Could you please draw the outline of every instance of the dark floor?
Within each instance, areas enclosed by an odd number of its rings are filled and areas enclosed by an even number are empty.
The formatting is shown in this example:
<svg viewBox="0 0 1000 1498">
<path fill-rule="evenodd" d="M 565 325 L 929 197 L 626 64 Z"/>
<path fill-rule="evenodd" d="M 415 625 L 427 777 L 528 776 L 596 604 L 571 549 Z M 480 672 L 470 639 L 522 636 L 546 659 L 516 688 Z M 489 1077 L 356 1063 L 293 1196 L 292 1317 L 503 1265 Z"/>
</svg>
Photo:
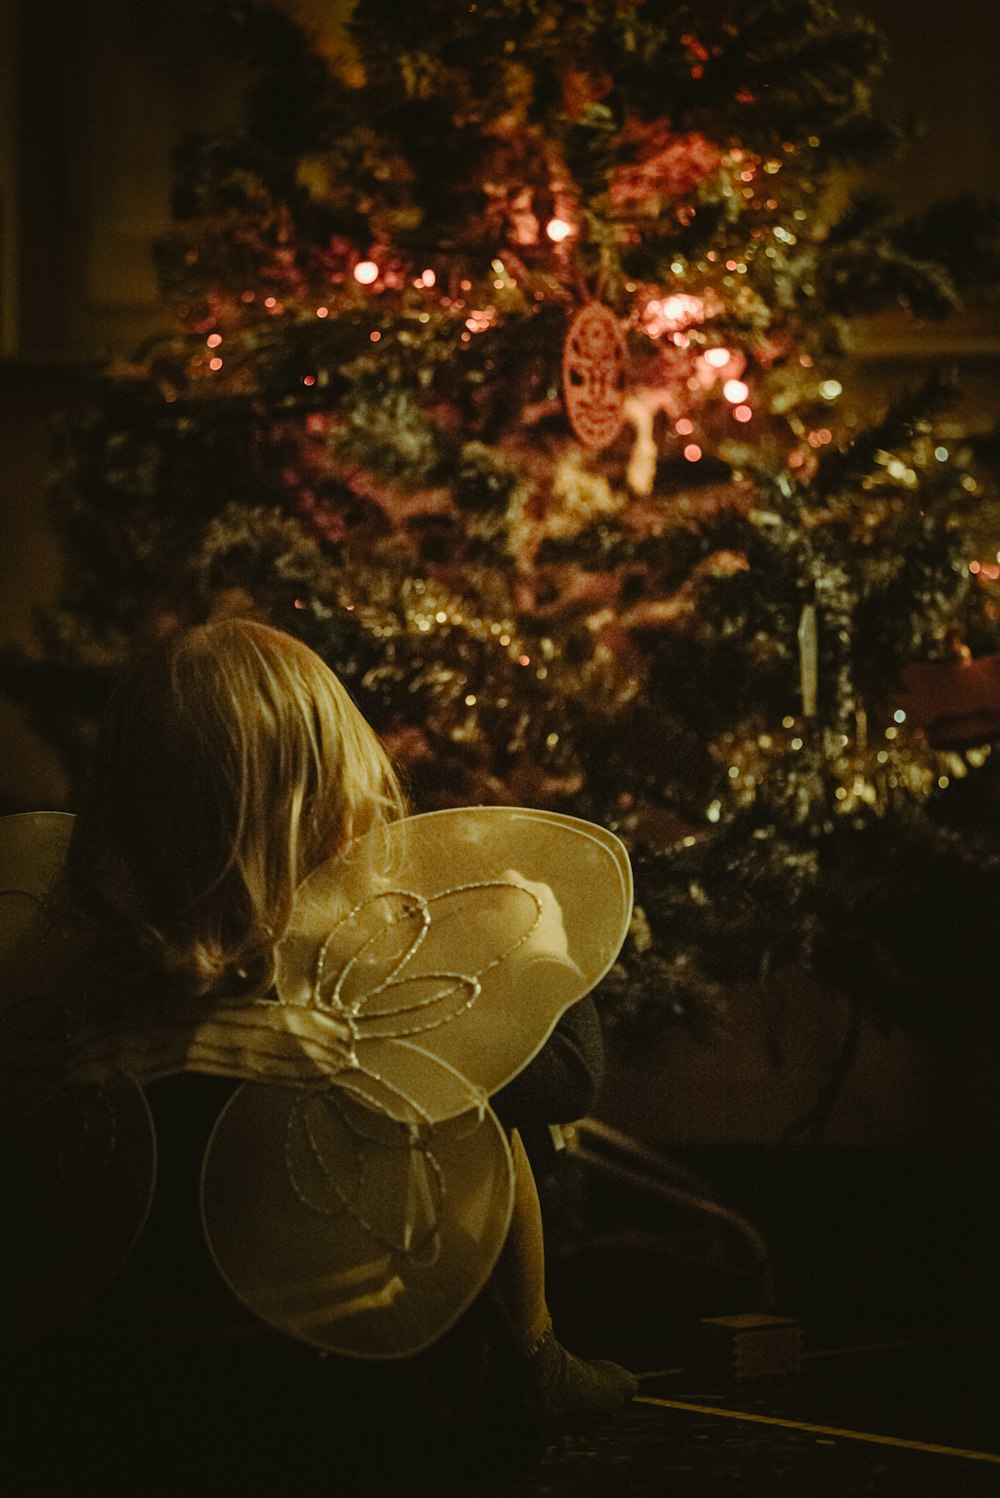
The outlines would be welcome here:
<svg viewBox="0 0 1000 1498">
<path fill-rule="evenodd" d="M 997 1259 L 1000 1225 L 993 1161 L 871 1151 L 690 1153 L 685 1159 L 725 1202 L 752 1217 L 774 1254 L 776 1296 L 772 1309 L 801 1322 L 804 1352 L 797 1375 L 736 1381 L 720 1364 L 700 1318 L 759 1310 L 760 1270 L 736 1241 L 717 1259 L 678 1212 L 589 1174 L 583 1185 L 583 1215 L 597 1216 L 603 1228 L 597 1241 L 554 1262 L 552 1296 L 564 1340 L 585 1353 L 615 1356 L 642 1374 L 640 1398 L 617 1421 L 589 1435 L 567 1437 L 549 1449 L 537 1469 L 504 1491 L 512 1498 L 588 1498 L 609 1495 L 690 1498 L 969 1498 L 1000 1493 L 1000 1282 Z"/>
<path fill-rule="evenodd" d="M 460 1387 L 442 1364 L 438 1384 L 359 1401 L 356 1369 L 323 1407 L 337 1417 L 315 1430 L 312 1399 L 300 1405 L 293 1379 L 264 1347 L 259 1386 L 249 1377 L 235 1381 L 240 1415 L 251 1409 L 252 1439 L 242 1453 L 228 1449 L 218 1433 L 246 1426 L 225 1412 L 232 1351 L 226 1344 L 200 1359 L 199 1426 L 178 1425 L 174 1410 L 190 1407 L 191 1361 L 184 1347 L 152 1368 L 145 1343 L 135 1347 L 136 1379 L 120 1353 L 88 1409 L 85 1382 L 63 1354 L 30 1397 L 30 1415 L 42 1433 L 24 1444 L 30 1458 L 23 1480 L 13 1482 L 0 1437 L 0 1489 L 14 1498 L 68 1498 L 99 1471 L 128 1472 L 124 1484 L 101 1479 L 103 1498 L 192 1498 L 233 1493 L 242 1498 L 384 1498 L 781 1498 L 1000 1498 L 1000 1216 L 993 1160 L 865 1151 L 750 1151 L 690 1152 L 668 1162 L 669 1190 L 657 1192 L 576 1157 L 564 1162 L 559 1185 L 544 1192 L 550 1250 L 549 1299 L 562 1342 L 579 1355 L 614 1357 L 640 1374 L 640 1397 L 608 1425 L 542 1447 L 534 1434 L 521 1451 L 512 1435 L 505 1397 L 488 1398 L 485 1437 L 459 1469 L 435 1447 L 417 1474 L 414 1457 L 428 1447 L 423 1414 L 436 1399 L 459 1412 L 466 1402 L 467 1363 L 459 1359 Z M 731 1333 L 703 1326 L 708 1318 L 776 1313 L 802 1328 L 797 1371 L 771 1360 L 768 1377 L 735 1377 Z M 140 1451 L 125 1441 L 139 1387 L 149 1389 L 160 1419 L 143 1417 Z M 53 1445 L 53 1417 L 81 1439 Z M 395 1475 L 389 1485 L 373 1486 L 373 1472 L 383 1459 Z M 162 1432 L 163 1461 L 151 1456 L 146 1429 Z M 175 1481 L 164 1464 L 168 1456 L 197 1479 Z M 84 1438 L 106 1466 L 80 1456 Z M 308 1448 L 294 1424 L 308 1419 Z M 694 1207 L 698 1195 L 726 1211 Z M 40 1459 L 56 1474 L 43 1484 Z M 257 1443 L 271 1465 L 256 1466 Z M 183 1382 L 175 1390 L 163 1368 Z"/>
<path fill-rule="evenodd" d="M 591 1435 L 566 1437 L 546 1455 L 536 1472 L 507 1489 L 509 1498 L 605 1498 L 609 1494 L 640 1498 L 841 1498 L 981 1498 L 1000 1493 L 1000 1443 L 996 1438 L 996 1409 L 986 1413 L 979 1380 L 989 1374 L 996 1397 L 995 1363 L 1000 1350 L 1000 1337 L 971 1358 L 957 1356 L 958 1380 L 944 1388 L 954 1369 L 930 1351 L 906 1358 L 906 1369 L 881 1355 L 858 1359 L 833 1380 L 813 1381 L 811 1369 L 791 1389 L 761 1393 L 694 1390 L 682 1379 L 668 1387 L 663 1381 L 644 1382 L 642 1398 L 613 1424 Z M 643 1402 L 649 1397 L 718 1407 L 718 1415 Z M 944 1406 L 925 1421 L 921 1413 L 939 1390 L 945 1393 Z M 740 1413 L 763 1415 L 781 1423 L 760 1423 L 737 1418 Z M 981 1438 L 987 1421 L 992 1424 L 992 1439 Z M 970 1420 L 965 1398 L 978 1406 Z M 852 1388 L 852 1373 L 859 1375 L 862 1388 Z M 887 1444 L 863 1437 L 889 1437 Z"/>
</svg>

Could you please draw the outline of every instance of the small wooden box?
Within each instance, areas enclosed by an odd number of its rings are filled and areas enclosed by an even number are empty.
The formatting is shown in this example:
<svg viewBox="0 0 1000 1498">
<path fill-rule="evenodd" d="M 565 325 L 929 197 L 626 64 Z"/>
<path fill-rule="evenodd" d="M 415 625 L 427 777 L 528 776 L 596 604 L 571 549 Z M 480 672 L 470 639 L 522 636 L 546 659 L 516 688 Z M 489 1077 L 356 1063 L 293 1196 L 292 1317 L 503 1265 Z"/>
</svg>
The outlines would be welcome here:
<svg viewBox="0 0 1000 1498">
<path fill-rule="evenodd" d="M 760 1313 L 748 1313 L 701 1319 L 706 1366 L 714 1373 L 738 1380 L 787 1377 L 800 1373 L 802 1350 L 802 1328 L 799 1322 L 790 1318 Z"/>
</svg>

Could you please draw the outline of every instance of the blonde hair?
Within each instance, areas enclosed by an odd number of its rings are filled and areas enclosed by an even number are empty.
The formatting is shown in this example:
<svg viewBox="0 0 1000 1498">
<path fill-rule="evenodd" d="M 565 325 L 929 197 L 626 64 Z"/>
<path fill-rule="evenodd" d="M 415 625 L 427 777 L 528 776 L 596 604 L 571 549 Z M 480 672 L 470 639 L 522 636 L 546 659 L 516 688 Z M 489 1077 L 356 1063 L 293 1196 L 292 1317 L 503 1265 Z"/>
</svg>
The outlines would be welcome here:
<svg viewBox="0 0 1000 1498">
<path fill-rule="evenodd" d="M 78 911 L 143 955 L 147 976 L 157 973 L 166 981 L 149 989 L 156 998 L 191 1002 L 217 996 L 265 992 L 274 981 L 274 949 L 288 925 L 296 889 L 304 878 L 353 838 L 406 811 L 402 794 L 388 757 L 341 682 L 317 655 L 293 637 L 251 620 L 228 619 L 171 636 L 131 666 L 112 695 L 100 731 L 88 789 L 74 828 L 67 865 L 67 886 Z"/>
</svg>

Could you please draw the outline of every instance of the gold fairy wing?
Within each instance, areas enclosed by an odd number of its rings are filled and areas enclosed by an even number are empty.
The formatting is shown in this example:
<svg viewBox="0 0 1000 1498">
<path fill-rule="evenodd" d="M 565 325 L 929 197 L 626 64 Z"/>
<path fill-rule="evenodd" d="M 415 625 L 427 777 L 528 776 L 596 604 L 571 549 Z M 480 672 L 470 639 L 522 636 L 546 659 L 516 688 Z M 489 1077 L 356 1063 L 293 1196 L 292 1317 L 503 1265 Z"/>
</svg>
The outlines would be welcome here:
<svg viewBox="0 0 1000 1498">
<path fill-rule="evenodd" d="M 80 973 L 71 946 L 53 910 L 51 895 L 63 863 L 73 818 L 60 813 L 33 813 L 0 819 L 0 1198 L 4 1204 L 0 1221 L 0 1316 L 4 1335 L 16 1342 L 38 1336 L 61 1324 L 96 1296 L 116 1274 L 140 1233 L 149 1208 L 156 1166 L 152 1124 L 142 1091 L 126 1077 L 108 1077 L 89 1085 L 68 1084 L 69 1052 Z"/>
<path fill-rule="evenodd" d="M 66 813 L 38 812 L 11 815 L 0 819 L 0 892 L 15 891 L 41 900 L 49 894 L 62 868 L 75 817 Z"/>
<path fill-rule="evenodd" d="M 0 1096 L 8 1125 L 7 1263 L 5 1316 L 30 1332 L 57 1324 L 112 1278 L 143 1226 L 155 1173 L 154 1138 L 141 1083 L 182 1069 L 250 1078 L 223 1111 L 205 1154 L 201 1209 L 210 1250 L 233 1292 L 268 1323 L 317 1347 L 363 1357 L 405 1357 L 440 1337 L 485 1284 L 504 1242 L 514 1179 L 506 1136 L 485 1101 L 539 1050 L 562 1012 L 598 982 L 622 944 L 632 899 L 628 860 L 618 840 L 594 826 L 546 813 L 483 807 L 411 818 L 362 839 L 305 884 L 279 955 L 278 998 L 219 1009 L 193 1030 L 89 1033 L 74 1008 L 73 962 L 47 900 L 65 849 L 70 820 L 41 818 L 0 830 Z"/>
<path fill-rule="evenodd" d="M 503 1086 L 536 1055 L 565 1009 L 589 992 L 607 971 L 624 941 L 632 905 L 631 870 L 622 842 L 599 826 L 554 813 L 499 807 L 453 809 L 408 818 L 368 835 L 312 875 L 299 892 L 289 932 L 279 947 L 278 991 L 282 1004 L 326 1011 L 346 1027 L 359 1063 L 367 1068 L 367 1047 L 380 1045 L 382 1074 L 392 1079 L 392 1042 L 409 1037 L 490 1094 Z M 444 1099 L 430 1110 L 438 1119 L 450 1116 Z"/>
<path fill-rule="evenodd" d="M 496 1117 L 445 1064 L 409 1046 L 407 1087 L 387 1083 L 376 1074 L 349 1068 L 325 1085 L 308 1087 L 244 1085 L 227 1104 L 212 1134 L 202 1170 L 202 1210 L 205 1234 L 218 1269 L 235 1295 L 269 1325 L 323 1350 L 374 1359 L 404 1358 L 431 1344 L 452 1325 L 484 1286 L 506 1237 L 512 1203 L 513 1175 L 507 1139 Z M 445 1094 L 464 1095 L 465 1110 L 432 1127 L 423 1101 Z"/>
</svg>

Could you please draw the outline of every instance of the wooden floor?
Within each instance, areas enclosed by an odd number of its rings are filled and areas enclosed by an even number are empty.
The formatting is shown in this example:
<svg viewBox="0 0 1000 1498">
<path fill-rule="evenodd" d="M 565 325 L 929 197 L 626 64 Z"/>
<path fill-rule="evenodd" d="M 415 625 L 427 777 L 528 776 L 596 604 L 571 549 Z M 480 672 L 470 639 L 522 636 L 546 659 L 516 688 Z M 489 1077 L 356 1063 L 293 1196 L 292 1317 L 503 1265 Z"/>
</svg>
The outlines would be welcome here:
<svg viewBox="0 0 1000 1498">
<path fill-rule="evenodd" d="M 1000 1410 L 997 1369 L 1000 1364 L 1000 1332 L 950 1343 L 933 1342 L 806 1359 L 800 1376 L 763 1389 L 711 1388 L 682 1374 L 643 1379 L 639 1399 L 616 1421 L 588 1435 L 568 1436 L 549 1449 L 537 1469 L 504 1490 L 505 1498 L 762 1498 L 982 1498 L 1000 1494 Z"/>
<path fill-rule="evenodd" d="M 502 1491 L 506 1498 L 843 1498 L 1000 1498 L 1000 1205 L 992 1161 L 822 1152 L 818 1154 L 699 1159 L 722 1197 L 751 1216 L 773 1252 L 778 1310 L 801 1322 L 804 1350 L 797 1376 L 759 1381 L 707 1373 L 699 1318 L 753 1309 L 754 1282 L 685 1259 L 683 1250 L 659 1262 L 647 1238 L 632 1252 L 606 1233 L 591 1250 L 554 1262 L 550 1297 L 564 1341 L 577 1352 L 615 1357 L 640 1373 L 640 1396 L 612 1425 L 550 1446 L 538 1466 Z M 607 1229 L 621 1209 L 648 1232 L 654 1221 L 638 1200 L 616 1201 L 602 1188 L 589 1209 Z"/>
</svg>

